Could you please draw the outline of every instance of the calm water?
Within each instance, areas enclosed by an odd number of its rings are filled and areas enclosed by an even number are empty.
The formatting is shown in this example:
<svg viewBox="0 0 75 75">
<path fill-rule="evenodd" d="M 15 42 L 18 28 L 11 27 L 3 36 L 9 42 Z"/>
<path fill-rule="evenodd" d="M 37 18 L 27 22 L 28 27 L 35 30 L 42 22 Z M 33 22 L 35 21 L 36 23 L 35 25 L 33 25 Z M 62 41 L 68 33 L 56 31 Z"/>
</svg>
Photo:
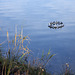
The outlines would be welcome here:
<svg viewBox="0 0 75 75">
<path fill-rule="evenodd" d="M 20 29 L 22 25 L 24 32 L 23 34 L 26 35 L 28 35 L 28 33 L 31 40 L 29 46 L 29 47 L 33 52 L 34 50 L 34 56 L 35 54 L 37 58 L 41 53 L 44 49 L 44 52 L 47 53 L 50 48 L 51 50 L 51 52 L 57 55 L 51 60 L 50 67 L 55 70 L 54 71 L 58 69 L 62 69 L 62 65 L 68 62 L 73 71 L 75 71 L 75 66 L 74 68 L 75 62 L 75 3 L 74 5 L 75 1 L 73 0 L 54 0 L 56 1 L 50 0 L 0 0 L 0 29 L 3 31 L 0 34 L 0 38 L 2 38 L 4 40 L 6 36 L 6 31 L 8 31 L 11 38 L 12 36 L 13 38 L 15 31 L 15 25 L 19 26 L 18 27 L 18 32 Z M 63 28 L 59 29 L 52 29 L 48 28 L 48 23 L 52 21 L 61 21 L 63 22 L 65 26 Z"/>
</svg>

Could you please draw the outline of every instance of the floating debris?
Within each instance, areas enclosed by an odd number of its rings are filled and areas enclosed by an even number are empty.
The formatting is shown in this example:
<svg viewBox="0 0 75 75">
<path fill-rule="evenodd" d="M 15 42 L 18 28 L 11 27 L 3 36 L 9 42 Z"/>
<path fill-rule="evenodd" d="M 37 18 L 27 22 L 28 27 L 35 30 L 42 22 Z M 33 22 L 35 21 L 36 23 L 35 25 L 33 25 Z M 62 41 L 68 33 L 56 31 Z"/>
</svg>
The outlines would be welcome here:
<svg viewBox="0 0 75 75">
<path fill-rule="evenodd" d="M 60 21 L 56 22 L 58 21 L 55 22 L 54 20 L 52 23 L 51 21 L 48 25 L 48 27 L 53 28 L 53 29 L 56 28 L 60 28 L 64 27 L 64 26 L 63 22 L 58 22 Z"/>
</svg>

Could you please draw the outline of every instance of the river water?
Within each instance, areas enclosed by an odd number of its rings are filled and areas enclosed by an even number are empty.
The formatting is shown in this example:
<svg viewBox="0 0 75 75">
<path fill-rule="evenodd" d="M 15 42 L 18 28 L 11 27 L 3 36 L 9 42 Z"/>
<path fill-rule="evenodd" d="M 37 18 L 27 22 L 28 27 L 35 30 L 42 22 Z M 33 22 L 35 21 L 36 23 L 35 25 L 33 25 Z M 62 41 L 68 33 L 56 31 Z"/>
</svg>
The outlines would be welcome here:
<svg viewBox="0 0 75 75">
<path fill-rule="evenodd" d="M 29 36 L 31 40 L 29 46 L 29 48 L 33 51 L 35 56 L 37 57 L 40 56 L 40 53 L 41 55 L 43 50 L 46 54 L 50 48 L 52 54 L 57 54 L 51 59 L 49 67 L 51 67 L 55 72 L 58 68 L 59 70 L 63 68 L 62 65 L 66 63 L 69 63 L 70 66 L 73 71 L 75 72 L 75 66 L 74 68 L 75 62 L 75 4 L 74 6 L 75 1 L 73 0 L 54 0 L 56 1 L 50 0 L 0 0 L 0 29 L 2 32 L 1 31 L 0 36 L 2 39 L 1 41 L 5 39 L 7 30 L 9 33 L 10 37 L 13 37 L 15 33 L 15 26 L 16 24 L 18 28 L 18 32 L 23 26 L 23 35 L 29 35 Z M 51 29 L 48 27 L 48 23 L 53 21 L 62 21 L 64 23 L 64 27 L 59 29 Z"/>
</svg>

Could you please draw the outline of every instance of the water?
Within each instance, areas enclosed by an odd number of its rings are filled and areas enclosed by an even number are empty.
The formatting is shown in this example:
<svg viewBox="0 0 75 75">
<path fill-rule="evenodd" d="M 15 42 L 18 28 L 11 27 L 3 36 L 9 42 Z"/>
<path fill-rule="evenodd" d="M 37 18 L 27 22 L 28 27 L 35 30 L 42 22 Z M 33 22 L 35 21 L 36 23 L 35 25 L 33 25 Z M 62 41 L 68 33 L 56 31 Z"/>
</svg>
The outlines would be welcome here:
<svg viewBox="0 0 75 75">
<path fill-rule="evenodd" d="M 0 27 L 2 32 L 0 32 L 1 36 L 0 34 L 1 39 L 5 40 L 4 39 L 6 36 L 6 31 L 8 31 L 11 38 L 12 36 L 13 38 L 15 31 L 15 26 L 16 24 L 18 28 L 18 32 L 20 29 L 22 25 L 24 32 L 23 34 L 26 35 L 28 35 L 28 33 L 31 40 L 29 46 L 29 47 L 33 52 L 34 50 L 34 55 L 38 56 L 42 53 L 43 49 L 46 54 L 50 48 L 53 54 L 57 54 L 52 59 L 50 65 L 54 71 L 57 70 L 58 67 L 59 71 L 62 67 L 62 64 L 69 63 L 73 71 L 75 71 L 75 66 L 74 68 L 75 62 L 75 7 L 74 5 L 75 1 L 73 0 L 55 0 L 57 1 L 49 0 L 31 0 L 0 0 Z M 52 29 L 48 28 L 48 23 L 52 21 L 62 21 L 64 23 L 64 27 L 60 29 Z"/>
</svg>

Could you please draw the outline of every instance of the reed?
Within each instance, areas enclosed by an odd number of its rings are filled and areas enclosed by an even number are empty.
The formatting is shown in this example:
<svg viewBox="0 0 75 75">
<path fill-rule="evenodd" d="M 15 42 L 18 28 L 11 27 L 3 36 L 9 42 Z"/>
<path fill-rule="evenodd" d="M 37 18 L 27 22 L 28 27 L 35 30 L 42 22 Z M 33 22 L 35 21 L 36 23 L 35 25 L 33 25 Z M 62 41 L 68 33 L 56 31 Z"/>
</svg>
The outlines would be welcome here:
<svg viewBox="0 0 75 75">
<path fill-rule="evenodd" d="M 27 41 L 29 42 L 30 38 L 27 36 L 23 36 L 23 27 L 21 30 L 21 34 L 17 34 L 17 28 L 15 28 L 16 30 L 15 29 L 16 32 L 13 40 L 10 40 L 9 37 L 9 33 L 7 30 L 7 39 L 1 43 L 0 42 L 0 46 L 4 46 L 2 45 L 6 43 L 7 45 L 7 49 L 9 49 L 5 52 L 6 53 L 2 52 L 1 48 L 2 50 L 2 47 L 0 47 L 0 74 L 3 75 L 13 75 L 11 74 L 18 75 L 51 75 L 47 73 L 46 72 L 45 67 L 48 63 L 50 59 L 55 55 L 53 53 L 51 56 L 50 51 L 50 49 L 46 55 L 43 54 L 45 53 L 43 53 L 41 58 L 37 59 L 38 58 L 34 59 L 33 59 L 29 61 L 28 58 L 29 57 L 31 57 L 30 53 L 32 53 L 32 52 L 28 47 L 28 45 L 25 45 L 24 42 Z"/>
</svg>

